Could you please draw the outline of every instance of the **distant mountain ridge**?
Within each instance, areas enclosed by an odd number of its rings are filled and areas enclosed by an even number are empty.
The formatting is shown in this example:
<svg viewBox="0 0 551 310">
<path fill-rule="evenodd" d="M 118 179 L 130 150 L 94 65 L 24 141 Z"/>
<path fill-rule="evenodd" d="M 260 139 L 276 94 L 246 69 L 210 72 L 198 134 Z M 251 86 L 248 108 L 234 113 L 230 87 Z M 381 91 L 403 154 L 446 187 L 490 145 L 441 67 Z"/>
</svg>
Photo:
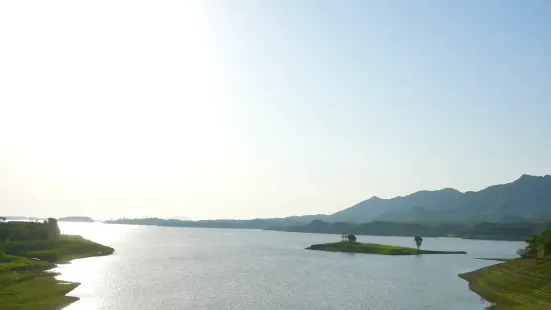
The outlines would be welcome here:
<svg viewBox="0 0 551 310">
<path fill-rule="evenodd" d="M 351 207 L 327 216 L 324 221 L 359 223 L 378 220 L 408 222 L 458 222 L 478 221 L 507 222 L 529 220 L 551 219 L 551 175 L 539 176 L 522 175 L 519 179 L 510 183 L 492 186 L 476 192 L 471 191 L 463 193 L 457 190 L 449 188 L 432 191 L 420 191 L 406 196 L 387 199 L 373 197 Z"/>
<path fill-rule="evenodd" d="M 414 223 L 442 223 L 462 225 L 469 223 L 489 222 L 494 223 L 517 223 L 535 222 L 542 223 L 551 222 L 551 175 L 537 176 L 524 175 L 512 183 L 491 186 L 476 192 L 471 191 L 463 193 L 455 189 L 449 188 L 431 191 L 419 191 L 409 195 L 386 199 L 373 197 L 348 208 L 328 215 L 324 214 L 297 216 L 291 216 L 283 218 L 261 218 L 246 220 L 227 219 L 194 221 L 188 220 L 151 218 L 110 220 L 106 223 L 121 224 L 187 227 L 269 229 L 296 231 L 302 231 L 301 226 L 314 223 L 333 223 L 364 224 L 373 221 L 375 226 L 390 222 L 395 224 Z M 525 236 L 527 232 L 515 235 Z M 313 226 L 312 231 L 320 230 Z M 380 227 L 374 230 L 380 233 Z M 359 231 L 368 231 L 364 229 Z"/>
<path fill-rule="evenodd" d="M 70 216 L 68 217 L 63 217 L 58 219 L 59 222 L 80 222 L 93 223 L 94 221 L 92 218 L 83 216 Z"/>
</svg>

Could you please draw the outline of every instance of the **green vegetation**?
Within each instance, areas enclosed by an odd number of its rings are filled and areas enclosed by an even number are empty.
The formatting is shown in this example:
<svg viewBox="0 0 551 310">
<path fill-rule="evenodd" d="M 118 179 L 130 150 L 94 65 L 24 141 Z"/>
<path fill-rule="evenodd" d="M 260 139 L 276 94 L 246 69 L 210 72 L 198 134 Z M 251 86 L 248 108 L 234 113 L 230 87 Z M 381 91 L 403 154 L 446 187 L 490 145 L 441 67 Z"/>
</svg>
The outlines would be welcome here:
<svg viewBox="0 0 551 310">
<path fill-rule="evenodd" d="M 0 301 L 1 309 L 59 309 L 77 300 L 77 298 L 64 296 L 69 292 L 75 288 L 79 284 L 58 281 L 54 278 L 55 274 L 44 271 L 55 267 L 55 264 L 14 256 L 5 255 L 0 257 Z"/>
<path fill-rule="evenodd" d="M 340 234 L 343 230 L 358 235 L 401 236 L 414 237 L 414 236 L 437 237 L 446 237 L 451 235 L 457 237 L 468 239 L 503 240 L 518 241 L 524 241 L 532 235 L 543 231 L 550 227 L 549 223 L 545 222 L 538 223 L 534 222 L 494 223 L 483 222 L 477 223 L 405 223 L 377 221 L 359 224 L 340 222 L 332 223 L 319 220 L 315 220 L 308 224 L 303 225 L 284 227 L 272 227 L 273 230 L 295 232 L 334 234 Z"/>
<path fill-rule="evenodd" d="M 511 310 L 522 309 L 526 310 L 545 309 L 551 309 L 551 261 L 543 260 L 539 261 L 535 259 L 524 259 L 520 258 L 507 261 L 502 263 L 459 275 L 462 278 L 469 282 L 469 288 L 478 294 L 482 297 L 495 305 L 489 308 L 497 310 Z"/>
<path fill-rule="evenodd" d="M 365 243 L 341 241 L 341 242 L 328 243 L 324 244 L 315 244 L 305 249 L 311 250 L 315 250 L 339 252 L 358 253 L 388 255 L 407 255 L 430 254 L 467 254 L 463 251 L 440 251 L 420 250 L 413 248 L 386 245 L 369 243 Z"/>
<path fill-rule="evenodd" d="M 56 219 L 49 219 L 43 222 L 0 222 L 0 238 L 1 242 L 0 255 L 0 305 L 2 310 L 31 309 L 44 310 L 59 309 L 79 299 L 65 295 L 79 284 L 60 281 L 55 279 L 56 274 L 44 271 L 56 267 L 55 263 L 66 262 L 72 259 L 112 254 L 114 250 L 109 247 L 101 245 L 85 239 L 80 236 L 60 235 Z"/>
<path fill-rule="evenodd" d="M 79 236 L 71 235 L 61 235 L 57 239 L 49 240 L 13 241 L 5 244 L 4 248 L 5 254 L 35 259 L 48 262 L 65 262 L 74 259 L 96 256 L 108 255 L 113 253 L 113 249 L 90 241 Z"/>
<path fill-rule="evenodd" d="M 468 280 L 470 289 L 495 305 L 490 308 L 498 310 L 534 309 L 551 309 L 551 229 L 528 239 L 526 247 L 518 251 L 522 258 L 509 260 L 502 263 L 459 275 L 462 279 Z"/>
<path fill-rule="evenodd" d="M 523 258 L 531 258 L 540 259 L 551 258 L 551 229 L 545 231 L 540 234 L 533 235 L 526 241 L 527 245 L 524 249 L 518 249 L 517 254 Z"/>
<path fill-rule="evenodd" d="M 421 244 L 422 246 L 423 238 L 419 236 L 415 236 L 414 239 L 415 242 L 418 250 L 420 250 Z"/>
</svg>

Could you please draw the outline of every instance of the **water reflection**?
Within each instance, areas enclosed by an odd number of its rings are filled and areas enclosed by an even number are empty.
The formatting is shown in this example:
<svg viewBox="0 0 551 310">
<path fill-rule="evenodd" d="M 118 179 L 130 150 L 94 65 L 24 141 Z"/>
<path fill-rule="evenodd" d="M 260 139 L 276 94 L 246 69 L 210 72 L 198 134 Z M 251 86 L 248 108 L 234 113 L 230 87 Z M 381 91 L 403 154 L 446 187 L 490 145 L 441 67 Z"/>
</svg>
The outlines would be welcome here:
<svg viewBox="0 0 551 310">
<path fill-rule="evenodd" d="M 477 260 L 473 257 L 514 257 L 516 249 L 522 246 L 523 242 L 485 241 L 442 238 L 425 238 L 422 248 L 442 250 L 466 250 L 470 255 L 434 255 L 407 257 L 394 257 L 345 253 L 333 253 L 303 250 L 305 246 L 335 240 L 339 236 L 316 234 L 303 234 L 253 230 L 196 229 L 94 224 L 60 223 L 62 233 L 81 234 L 86 238 L 114 247 L 115 255 L 77 260 L 71 264 L 60 266 L 61 279 L 83 283 L 70 294 L 82 299 L 66 308 L 70 310 L 113 309 L 121 310 L 170 309 L 383 309 L 425 310 L 441 309 L 443 304 L 447 310 L 482 310 L 487 303 L 468 290 L 467 282 L 459 278 L 457 274 L 486 266 L 496 262 Z M 413 238 L 393 237 L 358 236 L 359 241 L 408 246 L 414 246 Z"/>
</svg>

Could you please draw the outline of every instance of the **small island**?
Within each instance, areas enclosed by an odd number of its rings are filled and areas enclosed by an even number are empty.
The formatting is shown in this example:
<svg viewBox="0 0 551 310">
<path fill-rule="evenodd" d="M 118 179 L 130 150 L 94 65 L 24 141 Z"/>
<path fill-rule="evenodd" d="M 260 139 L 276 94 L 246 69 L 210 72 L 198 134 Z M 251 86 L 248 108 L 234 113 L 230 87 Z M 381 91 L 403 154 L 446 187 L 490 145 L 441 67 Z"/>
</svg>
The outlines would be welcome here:
<svg viewBox="0 0 551 310">
<path fill-rule="evenodd" d="M 79 216 L 69 216 L 71 217 L 67 217 L 59 218 L 58 221 L 61 222 L 82 222 L 93 223 L 94 221 L 93 219 L 89 217 Z"/>
<path fill-rule="evenodd" d="M 420 248 L 423 239 L 420 237 L 415 237 L 414 239 L 417 245 L 417 248 L 413 248 L 397 246 L 369 243 L 364 243 L 356 242 L 356 237 L 353 235 L 349 235 L 343 234 L 341 242 L 336 242 L 321 244 L 315 244 L 305 249 L 311 250 L 315 250 L 336 252 L 357 253 L 371 254 L 388 255 L 408 255 L 431 254 L 468 254 L 464 251 L 443 251 L 421 250 Z"/>
<path fill-rule="evenodd" d="M 5 222 L 5 218 L 0 218 L 0 301 L 2 309 L 36 309 L 51 310 L 60 309 L 79 299 L 66 295 L 80 284 L 62 281 L 56 279 L 57 274 L 45 271 L 56 267 L 56 263 L 66 263 L 74 259 L 107 255 L 114 253 L 113 248 L 96 243 L 76 235 L 61 235 L 56 219 L 50 218 L 43 222 Z"/>
<path fill-rule="evenodd" d="M 407 255 L 430 254 L 468 254 L 464 251 L 442 251 L 420 250 L 413 248 L 386 245 L 370 243 L 362 243 L 358 242 L 352 243 L 340 241 L 342 242 L 327 243 L 325 244 L 315 244 L 305 249 L 312 250 L 316 250 L 338 252 L 358 253 L 388 255 Z"/>
</svg>

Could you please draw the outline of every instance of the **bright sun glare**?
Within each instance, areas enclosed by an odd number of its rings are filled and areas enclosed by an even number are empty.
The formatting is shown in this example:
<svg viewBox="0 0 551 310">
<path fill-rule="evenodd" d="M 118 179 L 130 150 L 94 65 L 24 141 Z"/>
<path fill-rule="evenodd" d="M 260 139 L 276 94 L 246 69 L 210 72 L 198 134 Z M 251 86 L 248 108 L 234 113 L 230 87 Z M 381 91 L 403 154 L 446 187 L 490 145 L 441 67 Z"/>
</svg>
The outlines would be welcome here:
<svg viewBox="0 0 551 310">
<path fill-rule="evenodd" d="M 116 182 L 124 183 L 147 182 L 157 178 L 166 178 L 176 170 L 182 172 L 206 163 L 224 141 L 223 107 L 218 97 L 220 84 L 216 79 L 213 49 L 200 7 L 188 1 L 178 2 L 179 10 L 172 10 L 160 3 L 140 1 L 110 3 L 110 11 L 94 2 L 83 5 L 68 1 L 55 2 L 38 2 L 26 19 L 18 20 L 6 15 L 2 16 L 3 23 L 19 27 L 24 31 L 2 39 L 19 47 L 4 52 L 5 57 L 11 57 L 15 60 L 8 69 L 13 75 L 2 81 L 4 94 L 13 104 L 2 107 L 2 138 L 8 140 L 17 152 L 14 156 L 32 169 L 34 175 L 45 175 L 68 184 L 79 180 L 91 183 Z M 13 10 L 26 10 L 30 9 L 13 3 Z M 33 89 L 27 89 L 25 85 L 32 85 Z M 31 25 L 42 24 L 38 29 Z"/>
</svg>

